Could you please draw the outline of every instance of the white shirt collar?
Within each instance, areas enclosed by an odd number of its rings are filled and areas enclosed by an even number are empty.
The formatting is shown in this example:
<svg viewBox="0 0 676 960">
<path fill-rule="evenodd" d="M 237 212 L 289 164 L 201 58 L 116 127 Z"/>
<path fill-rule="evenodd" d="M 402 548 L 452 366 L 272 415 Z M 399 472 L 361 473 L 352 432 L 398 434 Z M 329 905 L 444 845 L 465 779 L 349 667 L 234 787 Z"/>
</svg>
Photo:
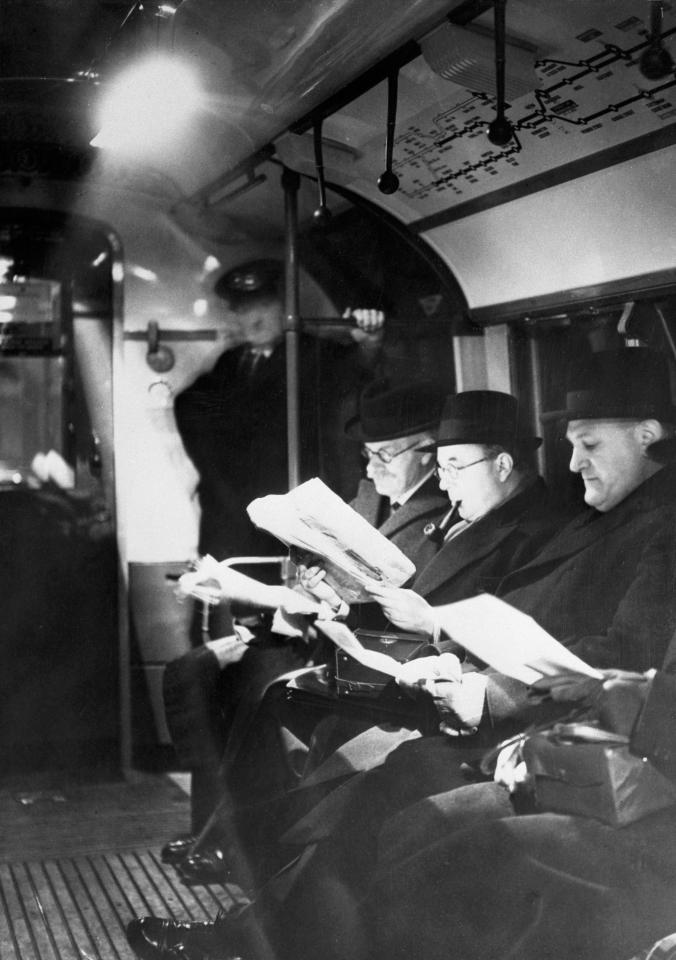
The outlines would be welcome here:
<svg viewBox="0 0 676 960">
<path fill-rule="evenodd" d="M 433 470 L 430 470 L 420 481 L 406 491 L 401 495 L 391 500 L 391 505 L 396 504 L 400 507 L 409 500 L 427 481 L 433 475 Z"/>
</svg>

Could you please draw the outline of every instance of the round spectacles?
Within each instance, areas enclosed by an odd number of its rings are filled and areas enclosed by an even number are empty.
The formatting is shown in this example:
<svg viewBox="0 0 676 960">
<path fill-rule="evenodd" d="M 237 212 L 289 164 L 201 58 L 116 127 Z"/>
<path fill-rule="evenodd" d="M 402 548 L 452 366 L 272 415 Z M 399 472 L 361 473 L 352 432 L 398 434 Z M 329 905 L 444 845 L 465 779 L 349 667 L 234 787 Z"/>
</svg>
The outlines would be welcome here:
<svg viewBox="0 0 676 960">
<path fill-rule="evenodd" d="M 386 449 L 372 450 L 365 446 L 361 447 L 361 455 L 366 460 L 370 460 L 377 457 L 382 463 L 387 464 L 391 463 L 395 458 L 414 447 L 422 441 L 416 440 L 415 442 L 397 451 L 392 452 Z"/>
<path fill-rule="evenodd" d="M 460 472 L 480 463 L 488 461 L 490 457 L 484 457 L 463 465 L 456 465 L 451 463 L 443 464 L 445 465 L 439 464 L 434 468 L 434 473 L 437 479 L 441 479 L 442 475 L 445 474 L 449 476 L 452 480 L 457 480 Z"/>
</svg>

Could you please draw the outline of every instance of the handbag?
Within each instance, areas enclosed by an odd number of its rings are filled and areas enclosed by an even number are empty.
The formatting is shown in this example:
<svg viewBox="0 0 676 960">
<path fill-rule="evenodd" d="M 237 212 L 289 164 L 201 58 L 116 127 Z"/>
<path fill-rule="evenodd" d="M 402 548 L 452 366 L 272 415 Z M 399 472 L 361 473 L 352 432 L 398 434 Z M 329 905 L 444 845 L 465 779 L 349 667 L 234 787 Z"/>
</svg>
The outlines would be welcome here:
<svg viewBox="0 0 676 960">
<path fill-rule="evenodd" d="M 536 806 L 539 811 L 557 812 L 593 818 L 617 827 L 626 825 L 676 803 L 676 784 L 662 775 L 648 760 L 632 754 L 626 737 L 602 729 L 590 723 L 558 723 L 550 728 L 527 735 L 522 743 L 522 755 L 533 783 Z"/>
</svg>

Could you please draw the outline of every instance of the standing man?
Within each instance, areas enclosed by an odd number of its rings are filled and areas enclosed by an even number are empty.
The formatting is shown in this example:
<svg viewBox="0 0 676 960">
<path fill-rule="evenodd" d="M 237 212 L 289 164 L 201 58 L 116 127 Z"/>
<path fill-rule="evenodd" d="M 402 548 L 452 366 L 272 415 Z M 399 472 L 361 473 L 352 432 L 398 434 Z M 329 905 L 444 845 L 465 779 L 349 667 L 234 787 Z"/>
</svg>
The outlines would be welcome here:
<svg viewBox="0 0 676 960">
<path fill-rule="evenodd" d="M 273 538 L 252 526 L 245 509 L 254 498 L 271 493 L 284 493 L 288 488 L 286 372 L 283 305 L 283 265 L 279 261 L 261 260 L 245 264 L 224 275 L 214 288 L 238 319 L 243 345 L 224 351 L 214 367 L 176 397 L 175 417 L 183 444 L 200 475 L 198 490 L 201 512 L 198 549 L 201 555 L 210 554 L 220 561 L 230 556 L 278 554 L 279 546 Z M 356 396 L 378 361 L 382 342 L 384 318 L 379 310 L 355 310 L 356 326 L 350 330 L 348 343 L 301 334 L 299 348 L 301 480 L 317 475 L 343 497 L 352 493 L 346 486 L 350 479 L 357 483 L 358 460 L 349 472 L 331 436 L 341 429 L 346 401 Z"/>
</svg>

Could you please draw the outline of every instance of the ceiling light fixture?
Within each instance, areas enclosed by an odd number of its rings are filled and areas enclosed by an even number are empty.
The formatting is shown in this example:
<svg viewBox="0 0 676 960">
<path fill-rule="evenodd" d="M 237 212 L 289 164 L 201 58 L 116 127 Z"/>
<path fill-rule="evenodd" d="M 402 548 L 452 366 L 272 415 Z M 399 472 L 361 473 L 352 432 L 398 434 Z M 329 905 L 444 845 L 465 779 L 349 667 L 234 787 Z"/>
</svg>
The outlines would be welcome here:
<svg viewBox="0 0 676 960">
<path fill-rule="evenodd" d="M 112 86 L 102 105 L 100 130 L 91 142 L 91 146 L 123 151 L 160 148 L 183 130 L 185 124 L 201 103 L 202 94 L 193 72 L 172 56 L 157 56 L 134 67 L 120 77 Z"/>
</svg>

